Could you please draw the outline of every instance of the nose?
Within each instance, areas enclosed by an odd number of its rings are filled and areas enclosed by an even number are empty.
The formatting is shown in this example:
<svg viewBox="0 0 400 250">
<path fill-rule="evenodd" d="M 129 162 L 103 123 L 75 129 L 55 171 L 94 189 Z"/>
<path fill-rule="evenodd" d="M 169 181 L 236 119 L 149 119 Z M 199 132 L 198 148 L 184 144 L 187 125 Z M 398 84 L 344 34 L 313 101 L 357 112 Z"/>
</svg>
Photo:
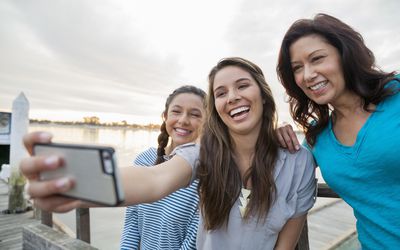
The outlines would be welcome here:
<svg viewBox="0 0 400 250">
<path fill-rule="evenodd" d="M 228 92 L 228 96 L 227 103 L 230 104 L 237 102 L 239 99 L 240 101 L 240 94 L 239 96 L 236 90 L 233 90 Z"/>
<path fill-rule="evenodd" d="M 313 66 L 309 65 L 305 65 L 304 68 L 304 79 L 306 82 L 310 82 L 314 80 L 317 76 L 317 72 L 315 70 Z"/>
<path fill-rule="evenodd" d="M 189 114 L 183 113 L 179 118 L 178 122 L 181 124 L 185 125 L 189 124 Z"/>
</svg>

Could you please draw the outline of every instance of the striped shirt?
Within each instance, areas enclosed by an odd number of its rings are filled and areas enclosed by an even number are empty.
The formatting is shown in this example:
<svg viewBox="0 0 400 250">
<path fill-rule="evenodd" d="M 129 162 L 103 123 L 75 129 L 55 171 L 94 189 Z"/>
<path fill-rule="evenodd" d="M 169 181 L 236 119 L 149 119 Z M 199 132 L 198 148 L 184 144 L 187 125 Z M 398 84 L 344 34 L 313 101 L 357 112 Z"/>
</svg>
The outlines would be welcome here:
<svg viewBox="0 0 400 250">
<path fill-rule="evenodd" d="M 198 204 L 199 200 L 197 190 L 198 182 L 196 179 L 189 187 L 181 189 L 156 202 L 136 205 L 127 207 L 125 217 L 124 227 L 121 240 L 120 249 L 139 249 L 139 244 L 141 250 L 172 249 L 196 249 L 196 238 L 199 220 Z M 156 149 L 152 147 L 138 155 L 134 162 L 135 165 L 148 166 L 153 166 L 157 156 Z"/>
</svg>

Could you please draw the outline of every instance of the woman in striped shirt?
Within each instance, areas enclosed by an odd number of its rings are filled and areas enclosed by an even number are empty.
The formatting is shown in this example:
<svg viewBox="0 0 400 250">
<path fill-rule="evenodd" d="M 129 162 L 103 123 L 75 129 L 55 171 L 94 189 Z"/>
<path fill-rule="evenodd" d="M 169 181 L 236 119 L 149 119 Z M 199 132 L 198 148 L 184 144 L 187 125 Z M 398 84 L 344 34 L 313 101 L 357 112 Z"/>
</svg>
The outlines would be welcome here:
<svg viewBox="0 0 400 250">
<path fill-rule="evenodd" d="M 122 235 L 120 248 L 125 250 L 130 249 L 140 249 L 144 250 L 148 249 L 152 250 L 161 249 L 196 249 L 196 237 L 199 220 L 198 206 L 199 198 L 197 192 L 198 181 L 196 180 L 190 185 L 177 191 L 158 201 L 151 203 L 145 203 L 127 207 L 126 211 L 124 227 Z M 178 146 L 184 144 L 195 141 L 199 135 L 204 113 L 205 99 L 206 95 L 204 91 L 194 86 L 185 85 L 178 88 L 171 93 L 167 99 L 165 104 L 165 108 L 162 114 L 163 122 L 160 128 L 160 133 L 158 137 L 158 148 L 151 147 L 138 155 L 134 162 L 134 165 L 143 166 L 152 166 L 168 160 L 167 156 Z"/>
</svg>

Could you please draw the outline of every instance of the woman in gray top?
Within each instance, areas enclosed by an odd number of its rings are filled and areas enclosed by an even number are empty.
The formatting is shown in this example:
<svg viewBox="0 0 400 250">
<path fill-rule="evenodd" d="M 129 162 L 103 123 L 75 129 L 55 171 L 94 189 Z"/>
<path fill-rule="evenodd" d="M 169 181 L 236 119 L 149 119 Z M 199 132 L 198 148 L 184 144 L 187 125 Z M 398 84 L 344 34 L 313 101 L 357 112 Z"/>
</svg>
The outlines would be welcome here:
<svg viewBox="0 0 400 250">
<path fill-rule="evenodd" d="M 279 148 L 275 132 L 276 124 L 276 111 L 272 93 L 259 67 L 250 61 L 236 57 L 222 59 L 209 73 L 209 95 L 207 109 L 207 115 L 200 146 L 195 144 L 185 144 L 175 149 L 170 160 L 152 168 L 122 168 L 121 173 L 126 198 L 125 205 L 155 201 L 188 184 L 195 179 L 199 178 L 200 211 L 202 216 L 197 238 L 197 249 L 294 249 L 299 236 L 307 213 L 314 203 L 315 182 L 313 158 L 307 150 L 303 149 L 293 155 Z M 73 182 L 67 178 L 52 181 L 40 182 L 34 178 L 42 169 L 53 169 L 59 167 L 61 160 L 55 157 L 47 158 L 30 157 L 21 163 L 21 170 L 30 180 L 28 192 L 39 207 L 49 210 L 63 212 L 78 207 L 92 205 L 83 202 L 54 196 L 54 194 L 66 191 L 73 187 Z M 50 136 L 45 133 L 32 133 L 25 137 L 25 144 L 30 151 L 33 142 L 50 142 Z"/>
</svg>

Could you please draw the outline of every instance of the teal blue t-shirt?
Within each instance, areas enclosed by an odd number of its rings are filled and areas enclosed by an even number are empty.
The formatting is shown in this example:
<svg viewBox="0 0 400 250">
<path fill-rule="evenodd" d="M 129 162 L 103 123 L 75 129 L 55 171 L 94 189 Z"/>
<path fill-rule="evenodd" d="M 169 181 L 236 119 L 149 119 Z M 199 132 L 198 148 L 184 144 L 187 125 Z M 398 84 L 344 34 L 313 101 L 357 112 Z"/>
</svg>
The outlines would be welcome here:
<svg viewBox="0 0 400 250">
<path fill-rule="evenodd" d="M 400 249 L 400 92 L 387 98 L 376 106 L 376 110 L 370 116 L 358 133 L 354 146 L 346 146 L 340 143 L 336 138 L 333 131 L 331 122 L 317 137 L 316 143 L 311 150 L 321 170 L 324 179 L 330 187 L 342 197 L 354 210 L 354 214 L 357 219 L 357 230 L 363 250 L 390 249 Z M 393 81 L 387 85 L 400 87 L 400 83 Z"/>
</svg>

